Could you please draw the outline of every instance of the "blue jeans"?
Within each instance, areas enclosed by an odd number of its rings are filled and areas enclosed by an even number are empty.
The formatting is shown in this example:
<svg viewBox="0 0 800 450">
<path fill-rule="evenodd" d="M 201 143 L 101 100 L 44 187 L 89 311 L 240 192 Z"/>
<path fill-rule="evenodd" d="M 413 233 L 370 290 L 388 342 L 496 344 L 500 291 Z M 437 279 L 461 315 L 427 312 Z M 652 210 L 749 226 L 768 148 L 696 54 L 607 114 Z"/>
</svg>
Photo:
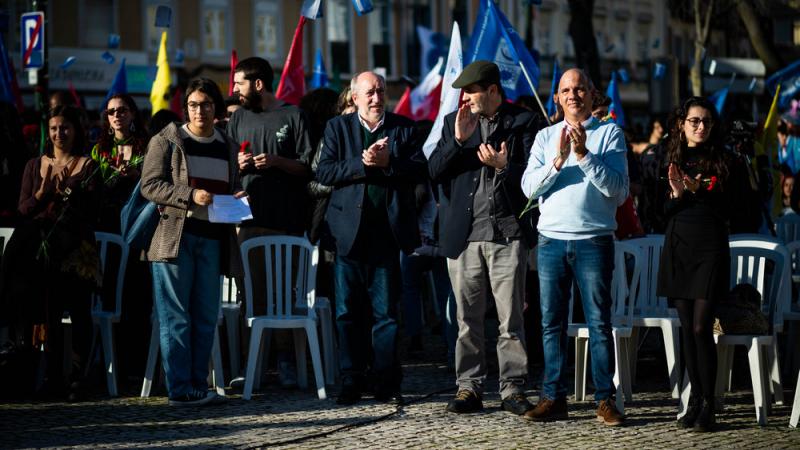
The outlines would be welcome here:
<svg viewBox="0 0 800 450">
<path fill-rule="evenodd" d="M 197 389 L 203 391 L 208 389 L 207 381 L 209 360 L 220 307 L 220 241 L 195 236 L 184 232 L 180 241 L 178 257 L 170 262 L 151 262 L 153 281 L 153 298 L 160 326 L 160 345 L 169 398 L 176 398 Z"/>
<path fill-rule="evenodd" d="M 561 240 L 548 238 L 540 234 L 538 244 L 538 274 L 540 282 L 544 358 L 545 363 L 541 397 L 553 400 L 565 398 L 567 394 L 566 365 L 567 359 L 567 335 L 570 295 L 573 280 L 577 282 L 581 295 L 583 308 L 590 335 L 591 370 L 596 389 L 594 398 L 598 402 L 613 396 L 615 390 L 613 382 L 614 370 L 614 359 L 611 317 L 611 284 L 614 265 L 614 243 L 612 235 L 579 240 Z"/>
<path fill-rule="evenodd" d="M 344 383 L 359 382 L 363 379 L 369 362 L 379 386 L 385 389 L 399 391 L 401 378 L 400 369 L 396 349 L 397 324 L 396 319 L 397 268 L 399 256 L 383 264 L 375 264 L 365 263 L 355 259 L 337 255 L 335 264 L 336 320 L 339 341 L 340 367 Z M 372 317 L 370 322 L 368 315 L 371 311 Z M 368 327 L 372 321 L 371 334 Z"/>
</svg>

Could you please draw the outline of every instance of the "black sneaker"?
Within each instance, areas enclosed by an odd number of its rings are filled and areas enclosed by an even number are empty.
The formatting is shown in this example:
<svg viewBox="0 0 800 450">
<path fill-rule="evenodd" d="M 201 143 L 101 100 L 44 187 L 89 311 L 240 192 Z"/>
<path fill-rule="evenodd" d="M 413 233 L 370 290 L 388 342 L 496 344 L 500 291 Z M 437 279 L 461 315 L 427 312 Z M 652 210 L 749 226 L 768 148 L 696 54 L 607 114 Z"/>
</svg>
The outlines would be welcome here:
<svg viewBox="0 0 800 450">
<path fill-rule="evenodd" d="M 480 395 L 471 390 L 465 389 L 460 389 L 453 400 L 449 402 L 446 408 L 447 411 L 460 414 L 467 413 L 472 413 L 481 411 L 483 407 Z"/>
<path fill-rule="evenodd" d="M 503 399 L 501 403 L 501 408 L 516 415 L 524 415 L 528 411 L 534 408 L 534 407 L 527 399 L 524 393 L 515 393 Z"/>
<path fill-rule="evenodd" d="M 207 404 L 213 401 L 216 397 L 216 393 L 212 391 L 207 391 L 193 390 L 191 392 L 175 398 L 170 398 L 168 402 L 169 406 L 183 407 L 194 406 L 199 406 Z"/>
<path fill-rule="evenodd" d="M 342 386 L 340 394 L 337 398 L 336 403 L 340 405 L 352 405 L 356 403 L 361 400 L 362 395 L 360 389 L 353 384 L 346 384 Z"/>
</svg>

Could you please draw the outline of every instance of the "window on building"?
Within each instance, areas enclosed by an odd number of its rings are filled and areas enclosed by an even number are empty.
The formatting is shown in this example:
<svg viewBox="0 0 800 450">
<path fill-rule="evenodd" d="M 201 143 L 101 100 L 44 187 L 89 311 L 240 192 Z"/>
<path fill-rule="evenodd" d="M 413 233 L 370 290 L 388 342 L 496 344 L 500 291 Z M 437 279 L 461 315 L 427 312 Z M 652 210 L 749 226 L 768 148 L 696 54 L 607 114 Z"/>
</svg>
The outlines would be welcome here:
<svg viewBox="0 0 800 450">
<path fill-rule="evenodd" d="M 387 75 L 393 73 L 392 67 L 391 22 L 391 9 L 390 0 L 378 0 L 373 3 L 374 11 L 368 15 L 368 36 L 370 47 L 372 67 L 385 67 Z"/>
<path fill-rule="evenodd" d="M 229 40 L 230 27 L 228 18 L 231 17 L 229 5 L 225 0 L 204 0 L 201 16 L 201 34 L 203 55 L 213 57 L 222 57 L 227 56 L 230 39 Z"/>
<path fill-rule="evenodd" d="M 279 2 L 275 0 L 268 1 L 259 1 L 254 4 L 254 49 L 256 55 L 262 55 L 271 61 L 280 57 L 282 53 L 281 42 L 282 30 L 280 16 Z"/>
<path fill-rule="evenodd" d="M 452 5 L 451 10 L 451 16 L 454 22 L 458 22 L 462 35 L 466 35 L 466 32 L 471 23 L 469 19 L 469 8 L 467 0 L 453 0 L 449 3 Z"/>
<path fill-rule="evenodd" d="M 80 31 L 79 36 L 81 46 L 91 48 L 106 48 L 108 44 L 109 35 L 116 32 L 116 9 L 115 1 L 101 0 L 82 0 L 79 5 L 79 9 Z"/>
<path fill-rule="evenodd" d="M 327 23 L 327 38 L 329 47 L 330 55 L 329 59 L 332 73 L 348 74 L 352 73 L 351 60 L 351 40 L 350 35 L 352 27 L 350 0 L 333 0 L 326 2 L 327 8 L 325 15 L 325 19 Z"/>
<path fill-rule="evenodd" d="M 176 0 L 146 0 L 142 3 L 145 10 L 144 15 L 145 19 L 143 23 L 145 40 L 144 47 L 150 54 L 155 55 L 158 53 L 162 32 L 167 30 L 167 50 L 177 47 L 175 40 L 178 35 L 177 29 L 178 21 L 175 15 Z M 163 28 L 155 26 L 157 8 L 162 5 L 172 8 L 173 13 L 170 28 Z"/>
<path fill-rule="evenodd" d="M 796 46 L 800 45 L 800 21 L 796 21 L 794 22 L 793 31 L 793 42 Z"/>
</svg>

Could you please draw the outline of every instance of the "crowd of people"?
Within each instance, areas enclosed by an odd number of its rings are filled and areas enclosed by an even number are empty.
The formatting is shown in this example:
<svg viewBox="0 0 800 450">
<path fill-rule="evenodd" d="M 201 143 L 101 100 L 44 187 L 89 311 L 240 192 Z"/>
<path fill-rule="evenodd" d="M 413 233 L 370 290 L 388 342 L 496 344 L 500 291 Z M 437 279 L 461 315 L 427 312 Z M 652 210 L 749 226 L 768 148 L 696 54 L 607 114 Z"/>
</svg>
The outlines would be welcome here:
<svg viewBox="0 0 800 450">
<path fill-rule="evenodd" d="M 148 246 L 130 252 L 118 341 L 122 374 L 140 377 L 147 350 L 135 335 L 150 326 L 150 310 L 158 322 L 161 352 L 170 406 L 191 406 L 214 402 L 216 394 L 207 388 L 208 361 L 219 310 L 219 275 L 241 276 L 240 244 L 252 237 L 278 235 L 306 236 L 321 249 L 316 292 L 333 300 L 341 383 L 337 403 L 354 405 L 368 392 L 378 401 L 402 401 L 402 371 L 398 349 L 399 335 L 407 337 L 409 356 L 420 350 L 426 316 L 422 297 L 423 273 L 431 271 L 436 328 L 443 338 L 458 390 L 445 409 L 456 414 L 480 411 L 488 372 L 485 331 L 487 310 L 496 313 L 499 390 L 503 409 L 534 422 L 567 418 L 567 320 L 574 285 L 588 326 L 598 421 L 613 427 L 626 422 L 615 403 L 611 284 L 614 261 L 614 241 L 656 232 L 665 235 L 657 293 L 670 299 L 682 322 L 683 353 L 692 387 L 688 410 L 677 425 L 701 431 L 713 430 L 716 357 L 712 332 L 715 305 L 729 294 L 728 234 L 771 230 L 772 166 L 754 147 L 754 127 L 745 122 L 723 123 L 712 103 L 700 97 L 688 98 L 667 118 L 654 118 L 642 140 L 609 120 L 608 103 L 581 69 L 566 70 L 553 97 L 558 113 L 546 118 L 524 98 L 510 103 L 503 90 L 498 65 L 484 60 L 467 65 L 452 86 L 463 91 L 461 107 L 445 117 L 441 137 L 430 155 L 421 150 L 432 124 L 414 121 L 387 111 L 385 79 L 371 71 L 356 74 L 341 94 L 324 87 L 307 93 L 297 106 L 274 97 L 272 66 L 261 57 L 242 59 L 234 69 L 233 96 L 226 100 L 213 80 L 198 78 L 187 84 L 182 117 L 163 109 L 148 119 L 128 94 L 112 95 L 97 118 L 55 94 L 46 122 L 46 146 L 37 149 L 35 125 L 24 125 L 11 105 L 2 105 L 2 220 L 15 228 L 3 255 L 0 288 L 2 344 L 45 350 L 46 371 L 36 395 L 79 400 L 85 396 L 92 332 L 90 294 L 111 292 L 95 253 L 93 231 L 120 232 L 120 211 L 133 194 L 158 204 L 160 219 Z M 799 118 L 788 113 L 779 127 L 782 202 L 779 214 L 794 214 L 800 207 L 800 187 L 793 183 L 800 155 L 796 132 Z M 248 198 L 253 218 L 236 226 L 209 221 L 208 206 L 221 194 Z M 275 333 L 276 363 L 283 383 L 292 384 L 292 335 Z M 541 397 L 534 405 L 526 396 L 533 359 L 544 361 Z M 67 310 L 71 319 L 73 367 L 64 371 L 62 316 Z M 254 298 L 263 298 L 266 272 L 261 258 L 252 259 Z"/>
</svg>

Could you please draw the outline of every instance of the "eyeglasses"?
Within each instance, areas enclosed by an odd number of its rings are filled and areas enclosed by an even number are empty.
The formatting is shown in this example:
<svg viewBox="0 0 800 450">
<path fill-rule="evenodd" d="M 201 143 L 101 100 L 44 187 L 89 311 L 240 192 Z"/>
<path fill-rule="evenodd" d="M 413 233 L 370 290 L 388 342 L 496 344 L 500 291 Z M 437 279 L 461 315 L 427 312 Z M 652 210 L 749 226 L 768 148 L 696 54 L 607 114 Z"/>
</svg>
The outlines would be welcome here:
<svg viewBox="0 0 800 450">
<path fill-rule="evenodd" d="M 189 102 L 187 105 L 189 110 L 195 111 L 199 108 L 200 108 L 207 111 L 213 109 L 214 107 L 214 103 L 212 102 L 199 102 L 201 103 L 193 102 Z"/>
<path fill-rule="evenodd" d="M 709 128 L 713 126 L 715 121 L 711 118 L 702 119 L 695 117 L 687 119 L 686 118 L 686 123 L 687 122 L 694 128 L 698 128 L 701 123 L 703 124 L 705 128 Z"/>
<path fill-rule="evenodd" d="M 126 107 L 119 107 L 117 108 L 113 108 L 107 109 L 107 111 L 106 112 L 108 116 L 114 116 L 118 114 L 123 115 L 129 114 L 130 110 L 130 109 Z"/>
</svg>

